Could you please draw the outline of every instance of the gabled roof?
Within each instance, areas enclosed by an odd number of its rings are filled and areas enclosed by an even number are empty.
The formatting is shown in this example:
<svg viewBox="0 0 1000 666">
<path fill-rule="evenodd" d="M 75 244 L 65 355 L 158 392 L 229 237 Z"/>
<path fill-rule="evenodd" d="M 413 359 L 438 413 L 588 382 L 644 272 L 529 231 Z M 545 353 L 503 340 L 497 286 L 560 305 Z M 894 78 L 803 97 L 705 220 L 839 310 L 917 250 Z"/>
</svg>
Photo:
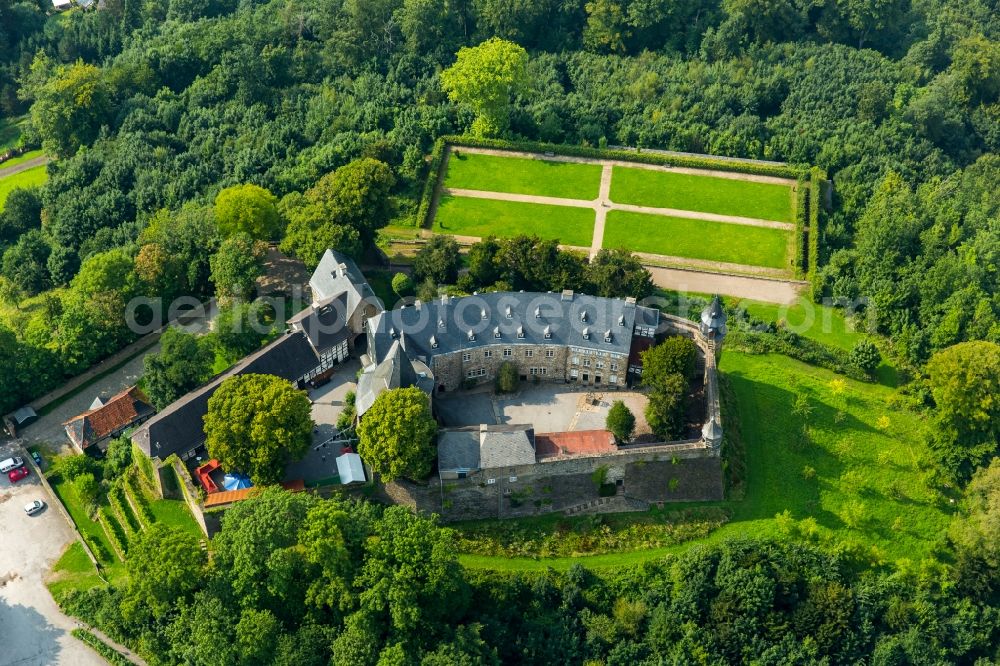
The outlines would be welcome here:
<svg viewBox="0 0 1000 666">
<path fill-rule="evenodd" d="M 346 453 L 336 458 L 336 463 L 341 484 L 348 484 L 365 481 L 364 467 L 360 456 L 356 453 Z"/>
<path fill-rule="evenodd" d="M 359 416 L 367 412 L 380 394 L 385 391 L 416 386 L 429 393 L 433 390 L 433 374 L 420 360 L 411 360 L 405 351 L 401 340 L 397 339 L 392 344 L 384 359 L 377 366 L 367 368 L 359 379 L 356 400 L 356 408 Z"/>
<path fill-rule="evenodd" d="M 203 418 L 207 413 L 209 399 L 225 379 L 242 374 L 268 374 L 295 381 L 317 366 L 318 358 L 304 333 L 294 332 L 282 336 L 214 378 L 206 384 L 190 392 L 167 407 L 133 433 L 132 439 L 148 456 L 162 459 L 172 454 L 187 451 L 197 447 L 204 441 Z"/>
<path fill-rule="evenodd" d="M 105 404 L 96 399 L 92 405 L 99 405 L 64 423 L 67 434 L 80 449 L 85 449 L 125 429 L 138 421 L 151 415 L 155 411 L 145 395 L 137 387 L 132 386 L 109 399 Z"/>
<path fill-rule="evenodd" d="M 438 470 L 457 471 L 455 470 L 474 471 L 480 469 L 480 435 L 478 426 L 466 428 L 441 430 L 438 437 Z"/>
<path fill-rule="evenodd" d="M 534 431 L 530 425 L 485 425 L 447 429 L 440 431 L 438 439 L 438 468 L 442 471 L 472 471 L 535 464 Z"/>
<path fill-rule="evenodd" d="M 365 300 L 379 302 L 377 298 L 354 261 L 350 257 L 329 248 L 323 255 L 309 282 L 314 303 L 320 303 L 341 294 L 346 294 L 346 312 L 348 319 Z"/>
<path fill-rule="evenodd" d="M 287 323 L 297 330 L 303 331 L 314 348 L 320 354 L 349 338 L 351 332 L 348 327 L 348 312 L 347 308 L 348 294 L 344 292 L 308 308 L 290 318 Z"/>
</svg>

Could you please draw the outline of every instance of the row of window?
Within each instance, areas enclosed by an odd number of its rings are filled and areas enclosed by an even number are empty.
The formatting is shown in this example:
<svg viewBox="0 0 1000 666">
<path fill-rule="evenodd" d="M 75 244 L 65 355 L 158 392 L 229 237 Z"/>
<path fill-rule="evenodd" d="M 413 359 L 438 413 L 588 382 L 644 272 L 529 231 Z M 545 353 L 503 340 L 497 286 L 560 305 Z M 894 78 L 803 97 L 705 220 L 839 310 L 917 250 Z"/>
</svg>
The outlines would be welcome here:
<svg viewBox="0 0 1000 666">
<path fill-rule="evenodd" d="M 513 349 L 508 347 L 503 349 L 502 354 L 503 358 L 509 358 L 513 356 Z M 555 354 L 554 349 L 545 349 L 545 358 L 553 358 Z M 472 358 L 471 352 L 465 352 L 463 355 L 463 362 L 469 362 Z M 534 357 L 534 349 L 527 349 L 525 352 L 525 357 L 530 358 Z M 493 354 L 493 350 L 487 349 L 484 352 L 484 358 L 492 358 Z"/>
<path fill-rule="evenodd" d="M 474 378 L 482 377 L 486 375 L 486 368 L 474 368 L 476 369 L 471 369 L 467 371 L 467 378 L 473 379 Z"/>
<path fill-rule="evenodd" d="M 604 369 L 606 365 L 606 361 L 598 359 L 594 363 L 594 367 L 597 369 Z M 591 367 L 591 359 L 587 358 L 583 358 L 582 367 Z M 619 365 L 615 360 L 610 363 L 610 369 L 614 371 L 618 370 Z M 571 358 L 572 365 L 581 365 L 579 357 L 575 356 Z"/>
<path fill-rule="evenodd" d="M 592 379 L 594 384 L 601 384 L 603 379 L 602 375 L 596 374 L 591 377 L 590 373 L 586 371 L 582 372 L 582 374 L 576 369 L 572 369 L 570 372 L 570 381 L 576 381 L 581 378 L 583 382 L 588 382 Z M 609 383 L 614 384 L 618 383 L 618 374 L 612 374 L 609 378 Z"/>
</svg>

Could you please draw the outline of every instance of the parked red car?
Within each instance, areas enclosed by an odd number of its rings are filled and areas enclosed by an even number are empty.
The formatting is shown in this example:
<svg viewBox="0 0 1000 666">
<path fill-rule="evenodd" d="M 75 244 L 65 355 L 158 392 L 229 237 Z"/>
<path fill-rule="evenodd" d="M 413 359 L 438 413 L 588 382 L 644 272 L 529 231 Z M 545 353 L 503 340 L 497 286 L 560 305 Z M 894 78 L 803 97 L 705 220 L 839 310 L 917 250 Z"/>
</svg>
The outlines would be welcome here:
<svg viewBox="0 0 1000 666">
<path fill-rule="evenodd" d="M 27 467 L 20 467 L 9 472 L 8 473 L 8 477 L 11 483 L 15 483 L 25 478 L 29 475 L 29 471 Z"/>
</svg>

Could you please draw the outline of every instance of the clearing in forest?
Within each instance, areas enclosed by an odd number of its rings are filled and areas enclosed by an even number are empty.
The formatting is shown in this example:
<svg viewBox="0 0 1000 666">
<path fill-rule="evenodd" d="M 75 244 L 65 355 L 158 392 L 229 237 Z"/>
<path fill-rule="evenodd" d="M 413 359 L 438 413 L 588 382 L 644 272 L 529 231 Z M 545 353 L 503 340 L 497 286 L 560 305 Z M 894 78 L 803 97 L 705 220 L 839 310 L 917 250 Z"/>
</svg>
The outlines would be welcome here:
<svg viewBox="0 0 1000 666">
<path fill-rule="evenodd" d="M 42 185 L 47 179 L 46 165 L 40 165 L 11 175 L 0 178 L 0 210 L 2 210 L 7 197 L 14 188 L 30 188 Z"/>
</svg>

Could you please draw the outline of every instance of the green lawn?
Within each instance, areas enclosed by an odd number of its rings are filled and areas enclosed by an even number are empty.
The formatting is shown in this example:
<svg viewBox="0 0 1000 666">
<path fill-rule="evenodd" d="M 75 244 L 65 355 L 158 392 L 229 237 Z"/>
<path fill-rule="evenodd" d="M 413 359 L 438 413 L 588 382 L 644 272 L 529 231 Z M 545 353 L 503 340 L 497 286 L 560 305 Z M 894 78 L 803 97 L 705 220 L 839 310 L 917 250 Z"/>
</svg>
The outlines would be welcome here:
<svg viewBox="0 0 1000 666">
<path fill-rule="evenodd" d="M 444 182 L 446 187 L 590 200 L 597 198 L 599 194 L 602 166 L 595 164 L 582 164 L 523 158 L 464 153 L 458 148 L 459 154 L 451 153 Z"/>
<path fill-rule="evenodd" d="M 732 510 L 732 520 L 705 539 L 674 546 L 589 557 L 543 559 L 461 556 L 465 566 L 510 570 L 554 568 L 564 569 L 577 562 L 593 568 L 629 566 L 688 548 L 693 543 L 707 543 L 738 535 L 779 536 L 806 531 L 825 542 L 851 544 L 886 562 L 906 559 L 917 560 L 928 555 L 946 531 L 950 512 L 948 503 L 925 486 L 920 458 L 924 452 L 925 425 L 918 415 L 893 405 L 891 388 L 848 379 L 776 354 L 759 356 L 723 351 L 721 368 L 729 378 L 736 399 L 747 461 L 746 496 L 741 500 L 714 504 Z M 791 412 L 797 395 L 805 395 L 812 410 L 806 419 Z M 775 518 L 786 510 L 790 518 Z M 808 424 L 808 440 L 801 433 Z"/>
<path fill-rule="evenodd" d="M 33 159 L 44 156 L 43 150 L 33 150 L 25 153 L 19 156 L 0 163 L 0 170 L 15 166 Z"/>
<path fill-rule="evenodd" d="M 61 594 L 70 590 L 83 590 L 104 585 L 93 564 L 78 541 L 74 541 L 66 550 L 54 566 L 47 581 L 47 586 L 53 597 L 57 597 Z"/>
<path fill-rule="evenodd" d="M 113 568 L 120 565 L 113 547 L 104 532 L 100 524 L 90 517 L 80 502 L 75 489 L 71 483 L 58 476 L 53 476 L 48 479 L 56 494 L 66 508 L 78 529 L 91 544 L 96 544 L 99 552 L 94 553 L 103 566 Z"/>
<path fill-rule="evenodd" d="M 46 165 L 41 165 L 6 177 L 0 178 L 0 210 L 2 210 L 4 202 L 11 191 L 16 188 L 29 188 L 36 187 L 44 183 L 47 179 Z"/>
<path fill-rule="evenodd" d="M 501 236 L 515 236 L 520 234 L 537 235 L 546 239 L 558 239 L 562 244 L 584 247 L 591 247 L 595 217 L 592 209 L 445 196 L 441 200 L 434 221 L 434 232 L 481 237 L 492 235 Z"/>
<path fill-rule="evenodd" d="M 623 247 L 639 252 L 790 270 L 789 246 L 790 232 L 778 229 L 713 222 L 612 210 L 608 212 L 603 242 L 605 248 Z"/>
<path fill-rule="evenodd" d="M 148 503 L 157 523 L 161 523 L 189 533 L 199 539 L 204 539 L 205 535 L 189 511 L 186 502 L 182 500 L 164 499 L 159 499 Z"/>
<path fill-rule="evenodd" d="M 613 170 L 611 186 L 611 200 L 620 203 L 705 212 L 786 222 L 794 222 L 794 197 L 791 186 L 713 177 L 615 166 Z"/>
</svg>

